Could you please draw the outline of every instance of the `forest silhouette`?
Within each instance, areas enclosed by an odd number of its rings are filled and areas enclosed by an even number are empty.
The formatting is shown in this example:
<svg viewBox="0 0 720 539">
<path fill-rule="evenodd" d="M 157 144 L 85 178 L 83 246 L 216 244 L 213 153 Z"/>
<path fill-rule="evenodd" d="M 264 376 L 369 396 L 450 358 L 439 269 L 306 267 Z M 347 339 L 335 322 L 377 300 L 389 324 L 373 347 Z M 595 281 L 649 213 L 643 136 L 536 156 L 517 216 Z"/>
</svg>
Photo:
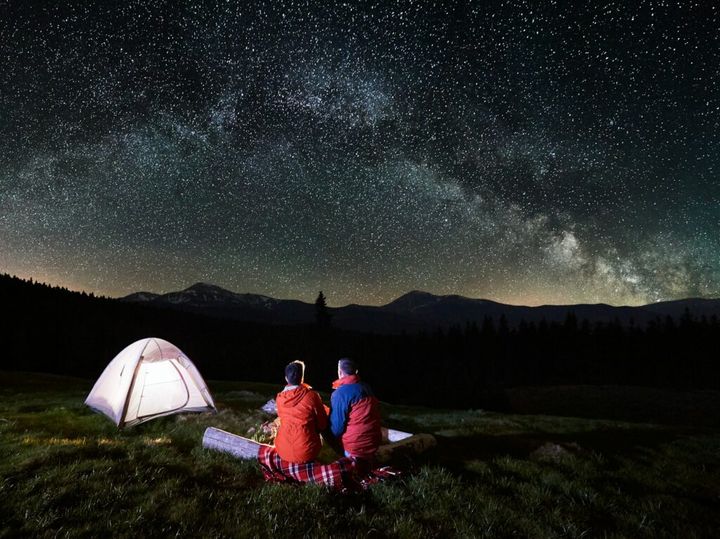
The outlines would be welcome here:
<svg viewBox="0 0 720 539">
<path fill-rule="evenodd" d="M 353 357 L 361 366 L 361 373 L 384 399 L 396 403 L 449 407 L 503 407 L 497 396 L 500 389 L 521 386 L 610 385 L 690 389 L 720 389 L 720 363 L 716 354 L 720 323 L 717 317 L 697 317 L 687 310 L 680 318 L 658 318 L 643 327 L 610 323 L 591 323 L 576 318 L 570 307 L 564 323 L 525 323 L 510 328 L 505 319 L 469 320 L 464 326 L 395 335 L 354 332 L 335 328 L 321 315 L 317 323 L 282 326 L 242 322 L 96 296 L 6 275 L 0 275 L 0 335 L 3 345 L 1 370 L 35 371 L 95 378 L 121 349 L 138 339 L 155 335 L 171 341 L 191 357 L 206 378 L 281 383 L 284 364 L 299 358 L 307 363 L 308 382 L 320 390 L 329 390 L 338 357 Z"/>
</svg>

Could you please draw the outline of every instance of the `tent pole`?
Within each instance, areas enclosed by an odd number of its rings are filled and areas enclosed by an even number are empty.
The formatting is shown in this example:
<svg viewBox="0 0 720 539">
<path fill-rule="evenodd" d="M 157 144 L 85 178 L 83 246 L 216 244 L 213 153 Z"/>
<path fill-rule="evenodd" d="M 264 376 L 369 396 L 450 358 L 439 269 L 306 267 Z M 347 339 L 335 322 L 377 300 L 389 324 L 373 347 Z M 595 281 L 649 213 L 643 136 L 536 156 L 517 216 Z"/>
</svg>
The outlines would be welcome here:
<svg viewBox="0 0 720 539">
<path fill-rule="evenodd" d="M 143 360 L 143 353 L 146 347 L 144 347 L 136 364 L 133 372 L 130 385 L 126 396 L 120 421 L 118 424 L 118 428 L 123 428 L 125 424 L 125 418 L 128 410 L 130 398 L 133 392 L 135 384 L 137 373 L 139 369 L 140 365 Z"/>
</svg>

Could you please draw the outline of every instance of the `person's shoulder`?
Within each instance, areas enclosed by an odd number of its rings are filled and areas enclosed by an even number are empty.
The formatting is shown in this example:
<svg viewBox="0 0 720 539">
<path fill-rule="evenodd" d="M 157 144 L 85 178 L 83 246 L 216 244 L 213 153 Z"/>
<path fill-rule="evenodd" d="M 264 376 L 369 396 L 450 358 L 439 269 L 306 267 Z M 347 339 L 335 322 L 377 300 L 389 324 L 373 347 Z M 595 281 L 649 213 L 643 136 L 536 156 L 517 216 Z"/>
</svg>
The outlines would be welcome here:
<svg viewBox="0 0 720 539">
<path fill-rule="evenodd" d="M 340 397 L 347 396 L 352 394 L 357 391 L 357 384 L 344 384 L 337 387 L 333 392 L 333 396 Z"/>
<path fill-rule="evenodd" d="M 354 399 L 365 397 L 367 393 L 365 384 L 359 381 L 345 386 L 343 386 L 347 388 L 345 394 Z"/>
<path fill-rule="evenodd" d="M 361 390 L 363 394 L 369 397 L 375 397 L 375 396 L 374 392 L 369 384 L 363 381 L 358 384 L 361 386 Z"/>
</svg>

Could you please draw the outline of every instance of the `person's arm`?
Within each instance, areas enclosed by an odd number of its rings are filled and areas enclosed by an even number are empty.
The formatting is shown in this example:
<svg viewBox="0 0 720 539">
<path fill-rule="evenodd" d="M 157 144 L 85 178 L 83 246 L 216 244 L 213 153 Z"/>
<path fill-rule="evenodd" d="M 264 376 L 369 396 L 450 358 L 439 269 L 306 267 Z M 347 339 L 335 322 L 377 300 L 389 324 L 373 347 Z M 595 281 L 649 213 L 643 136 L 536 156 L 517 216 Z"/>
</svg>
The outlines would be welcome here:
<svg viewBox="0 0 720 539">
<path fill-rule="evenodd" d="M 337 389 L 331 396 L 331 410 L 329 419 L 330 423 L 330 430 L 333 436 L 339 439 L 345 431 L 349 415 L 350 400 L 345 396 L 343 396 L 343 392 Z"/>
<path fill-rule="evenodd" d="M 325 407 L 322 402 L 322 399 L 319 394 L 315 392 L 314 395 L 314 402 L 316 421 L 316 428 L 318 432 L 322 432 L 327 428 L 328 424 L 328 417 L 326 412 Z"/>
</svg>

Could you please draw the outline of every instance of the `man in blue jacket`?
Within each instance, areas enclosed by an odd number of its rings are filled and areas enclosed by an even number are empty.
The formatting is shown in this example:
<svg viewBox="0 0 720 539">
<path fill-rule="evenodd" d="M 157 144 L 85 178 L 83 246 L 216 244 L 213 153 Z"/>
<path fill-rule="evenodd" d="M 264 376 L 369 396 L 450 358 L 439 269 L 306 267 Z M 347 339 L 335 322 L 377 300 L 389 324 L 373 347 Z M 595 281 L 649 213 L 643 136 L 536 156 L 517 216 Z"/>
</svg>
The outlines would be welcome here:
<svg viewBox="0 0 720 539">
<path fill-rule="evenodd" d="M 344 358 L 338 361 L 338 379 L 333 384 L 334 391 L 331 396 L 331 408 L 329 420 L 331 433 L 341 444 L 345 455 L 368 460 L 372 460 L 377 449 L 381 442 L 381 420 L 379 406 L 379 402 L 368 385 L 360 380 L 356 364 L 350 359 Z"/>
</svg>

